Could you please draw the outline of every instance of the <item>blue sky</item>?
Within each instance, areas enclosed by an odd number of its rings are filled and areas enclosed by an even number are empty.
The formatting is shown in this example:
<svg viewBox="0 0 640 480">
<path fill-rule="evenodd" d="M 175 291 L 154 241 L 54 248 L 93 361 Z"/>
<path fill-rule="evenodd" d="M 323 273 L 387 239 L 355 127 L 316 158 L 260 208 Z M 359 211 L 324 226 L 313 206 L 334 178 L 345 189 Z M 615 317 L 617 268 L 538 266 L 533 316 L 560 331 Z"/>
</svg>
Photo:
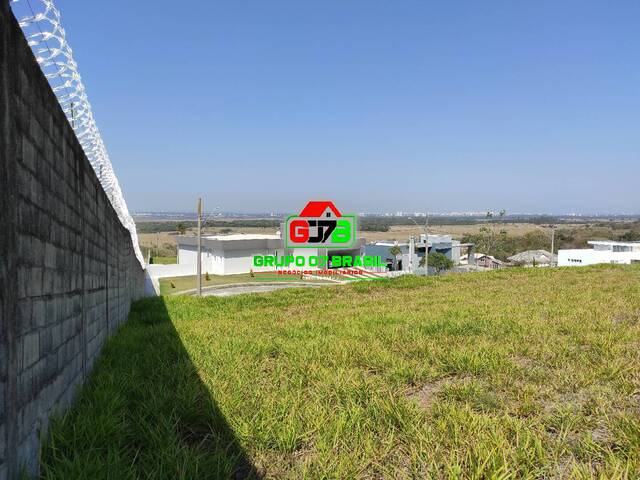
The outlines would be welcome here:
<svg viewBox="0 0 640 480">
<path fill-rule="evenodd" d="M 638 181 L 640 177 L 640 1 L 479 1 L 329 0 L 316 1 L 242 0 L 186 2 L 148 0 L 95 2 L 57 1 L 100 128 L 131 210 L 193 210 L 196 196 L 204 195 L 206 208 L 218 205 L 225 211 L 295 211 L 311 198 L 333 199 L 345 211 L 433 211 L 505 209 L 512 212 L 640 212 Z"/>
</svg>

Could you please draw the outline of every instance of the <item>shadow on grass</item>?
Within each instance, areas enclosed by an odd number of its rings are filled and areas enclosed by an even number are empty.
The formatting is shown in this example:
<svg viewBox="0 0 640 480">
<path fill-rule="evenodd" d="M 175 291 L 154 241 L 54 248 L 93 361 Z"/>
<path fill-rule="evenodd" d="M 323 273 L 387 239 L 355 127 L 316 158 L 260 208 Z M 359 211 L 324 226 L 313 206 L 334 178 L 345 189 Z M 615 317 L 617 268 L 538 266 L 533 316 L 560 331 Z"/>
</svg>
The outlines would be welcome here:
<svg viewBox="0 0 640 480">
<path fill-rule="evenodd" d="M 49 439 L 43 447 L 41 469 L 42 478 L 70 479 L 75 478 L 105 479 L 150 478 L 182 479 L 220 478 L 249 479 L 261 477 L 239 442 L 199 376 L 171 320 L 163 298 L 142 299 L 133 305 L 128 321 L 106 345 L 87 384 L 82 390 L 73 407 L 64 418 L 54 419 L 49 430 Z"/>
</svg>

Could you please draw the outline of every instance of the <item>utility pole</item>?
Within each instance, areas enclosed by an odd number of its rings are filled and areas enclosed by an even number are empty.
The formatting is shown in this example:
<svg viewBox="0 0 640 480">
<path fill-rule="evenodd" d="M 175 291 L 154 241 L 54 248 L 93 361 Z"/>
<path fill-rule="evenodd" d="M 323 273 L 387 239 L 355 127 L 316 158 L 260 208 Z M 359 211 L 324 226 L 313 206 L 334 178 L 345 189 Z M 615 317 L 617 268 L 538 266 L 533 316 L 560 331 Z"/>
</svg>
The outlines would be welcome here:
<svg viewBox="0 0 640 480">
<path fill-rule="evenodd" d="M 415 249 L 415 245 L 414 236 L 410 236 L 409 253 L 409 271 L 412 275 L 414 272 L 413 260 Z"/>
<path fill-rule="evenodd" d="M 428 275 L 428 247 L 429 249 L 428 242 L 428 228 L 429 216 L 428 212 L 425 212 L 425 217 L 426 217 L 424 230 L 425 240 L 425 265 L 426 275 Z M 419 226 L 418 222 L 414 219 L 415 218 L 410 217 L 409 218 L 418 228 Z"/>
<path fill-rule="evenodd" d="M 551 256 L 550 263 L 552 267 L 554 264 L 553 257 L 554 253 L 554 249 L 555 245 L 554 246 L 555 240 L 555 226 L 553 225 L 551 225 Z"/>
<path fill-rule="evenodd" d="M 549 260 L 549 264 L 550 266 L 554 266 L 554 262 L 553 258 L 555 247 L 555 230 L 556 226 L 552 224 L 548 225 L 543 225 L 543 228 L 550 228 L 551 230 L 551 257 Z"/>
<path fill-rule="evenodd" d="M 425 222 L 425 266 L 426 274 L 428 277 L 429 273 L 429 261 L 428 257 L 429 253 L 428 232 L 429 213 L 425 212 L 426 219 Z"/>
<path fill-rule="evenodd" d="M 201 229 L 202 207 L 202 199 L 199 197 L 197 205 L 197 256 L 197 295 L 200 296 L 202 295 L 202 289 L 201 266 Z"/>
</svg>

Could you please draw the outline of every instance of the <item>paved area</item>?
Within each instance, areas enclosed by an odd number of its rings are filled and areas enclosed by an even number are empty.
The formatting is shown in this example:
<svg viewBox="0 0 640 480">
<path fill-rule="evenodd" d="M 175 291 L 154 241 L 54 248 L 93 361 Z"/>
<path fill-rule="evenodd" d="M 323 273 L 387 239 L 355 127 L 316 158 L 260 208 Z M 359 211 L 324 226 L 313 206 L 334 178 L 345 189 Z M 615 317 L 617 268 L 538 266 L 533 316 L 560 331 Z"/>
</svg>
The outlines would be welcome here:
<svg viewBox="0 0 640 480">
<path fill-rule="evenodd" d="M 250 293 L 262 293 L 269 292 L 286 288 L 317 287 L 323 286 L 323 284 L 301 283 L 286 283 L 282 284 L 278 284 L 234 285 L 204 289 L 203 288 L 202 296 L 217 296 L 222 297 Z"/>
</svg>

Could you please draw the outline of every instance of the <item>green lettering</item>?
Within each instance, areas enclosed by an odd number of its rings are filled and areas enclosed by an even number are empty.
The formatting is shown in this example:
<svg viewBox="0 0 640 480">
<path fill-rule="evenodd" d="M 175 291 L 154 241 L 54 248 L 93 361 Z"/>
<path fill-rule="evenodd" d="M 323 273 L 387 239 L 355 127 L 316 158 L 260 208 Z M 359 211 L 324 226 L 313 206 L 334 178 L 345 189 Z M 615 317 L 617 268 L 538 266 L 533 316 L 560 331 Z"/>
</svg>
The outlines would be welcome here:
<svg viewBox="0 0 640 480">
<path fill-rule="evenodd" d="M 345 219 L 337 219 L 337 225 L 333 232 L 331 236 L 331 243 L 350 243 L 352 239 L 352 223 Z"/>
</svg>

